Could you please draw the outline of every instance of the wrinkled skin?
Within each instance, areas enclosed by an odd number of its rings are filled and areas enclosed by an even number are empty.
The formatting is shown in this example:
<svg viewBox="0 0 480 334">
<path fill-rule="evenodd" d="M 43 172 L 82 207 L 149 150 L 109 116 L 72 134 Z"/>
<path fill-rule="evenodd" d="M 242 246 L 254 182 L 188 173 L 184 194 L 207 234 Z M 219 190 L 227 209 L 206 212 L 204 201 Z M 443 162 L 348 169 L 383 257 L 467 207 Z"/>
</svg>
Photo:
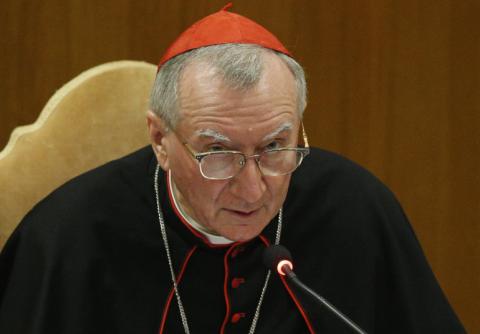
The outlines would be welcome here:
<svg viewBox="0 0 480 334">
<path fill-rule="evenodd" d="M 214 76 L 211 69 L 201 63 L 194 63 L 187 66 L 179 83 L 180 120 L 175 131 L 169 131 L 161 120 L 150 112 L 147 117 L 148 125 L 153 147 L 161 168 L 166 171 L 170 170 L 173 181 L 178 189 L 177 197 L 183 209 L 209 232 L 236 241 L 245 241 L 256 237 L 279 211 L 286 196 L 290 180 L 290 175 L 278 176 L 263 176 L 254 159 L 249 159 L 239 174 L 229 180 L 208 180 L 201 175 L 197 161 L 189 153 L 183 144 L 184 139 L 197 153 L 220 149 L 237 150 L 249 155 L 273 147 L 296 147 L 300 121 L 297 110 L 296 89 L 294 78 L 286 65 L 275 55 L 265 53 L 264 73 L 256 86 L 245 91 L 232 90 L 220 79 Z M 226 142 L 218 140 L 218 136 L 201 136 L 200 131 L 213 131 L 230 140 Z M 283 124 L 289 124 L 290 128 L 276 134 Z M 273 138 L 264 139 L 275 133 Z"/>
</svg>

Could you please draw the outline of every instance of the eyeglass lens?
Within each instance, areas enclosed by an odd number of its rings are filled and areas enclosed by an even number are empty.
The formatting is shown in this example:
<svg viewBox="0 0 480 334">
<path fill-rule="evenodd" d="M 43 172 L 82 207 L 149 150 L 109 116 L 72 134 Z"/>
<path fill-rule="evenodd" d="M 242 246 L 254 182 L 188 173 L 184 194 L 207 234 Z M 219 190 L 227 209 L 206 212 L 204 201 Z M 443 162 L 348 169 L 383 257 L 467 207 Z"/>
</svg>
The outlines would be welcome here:
<svg viewBox="0 0 480 334">
<path fill-rule="evenodd" d="M 245 163 L 245 157 L 243 154 L 230 152 L 224 153 L 219 152 L 205 156 L 201 161 L 200 166 L 203 175 L 208 178 L 217 179 L 226 179 L 235 176 L 242 168 Z M 302 153 L 293 149 L 291 150 L 284 150 L 263 152 L 257 160 L 259 168 L 263 174 L 272 176 L 286 174 L 291 172 L 296 169 L 301 162 L 303 157 Z"/>
</svg>

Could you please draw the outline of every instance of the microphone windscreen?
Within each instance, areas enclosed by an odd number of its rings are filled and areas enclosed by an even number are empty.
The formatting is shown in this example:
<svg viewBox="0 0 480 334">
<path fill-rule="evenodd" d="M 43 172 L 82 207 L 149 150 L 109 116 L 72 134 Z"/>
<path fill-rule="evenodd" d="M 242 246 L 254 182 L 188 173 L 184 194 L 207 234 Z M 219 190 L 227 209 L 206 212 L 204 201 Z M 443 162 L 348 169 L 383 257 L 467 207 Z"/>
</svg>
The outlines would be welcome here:
<svg viewBox="0 0 480 334">
<path fill-rule="evenodd" d="M 273 271 L 277 271 L 277 266 L 280 261 L 285 260 L 292 262 L 292 258 L 290 253 L 286 247 L 279 245 L 271 245 L 266 248 L 263 254 L 263 261 L 265 266 Z"/>
</svg>

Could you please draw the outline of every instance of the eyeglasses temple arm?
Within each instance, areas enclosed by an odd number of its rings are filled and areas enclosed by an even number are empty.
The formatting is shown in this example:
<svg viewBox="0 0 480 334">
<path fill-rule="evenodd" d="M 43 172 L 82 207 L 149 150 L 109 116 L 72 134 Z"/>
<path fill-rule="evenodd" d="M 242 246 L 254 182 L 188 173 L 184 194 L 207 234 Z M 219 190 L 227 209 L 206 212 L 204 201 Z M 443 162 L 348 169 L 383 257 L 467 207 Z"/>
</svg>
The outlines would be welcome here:
<svg viewBox="0 0 480 334">
<path fill-rule="evenodd" d="M 309 145 L 307 135 L 304 127 L 303 122 L 301 122 L 302 134 L 305 147 L 305 148 L 309 148 Z"/>
<path fill-rule="evenodd" d="M 202 157 L 203 156 L 200 156 L 195 152 L 193 150 L 189 145 L 188 143 L 184 142 L 183 141 L 183 145 L 187 148 L 187 150 L 191 155 L 191 156 L 199 162 L 201 161 Z"/>
</svg>

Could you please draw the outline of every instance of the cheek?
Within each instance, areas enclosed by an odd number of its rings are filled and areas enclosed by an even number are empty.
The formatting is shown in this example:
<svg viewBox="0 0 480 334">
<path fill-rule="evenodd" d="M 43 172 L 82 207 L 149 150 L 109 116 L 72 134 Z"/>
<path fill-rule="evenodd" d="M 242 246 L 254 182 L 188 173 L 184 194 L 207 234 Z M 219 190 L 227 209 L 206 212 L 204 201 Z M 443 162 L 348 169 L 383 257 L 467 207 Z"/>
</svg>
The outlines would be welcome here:
<svg viewBox="0 0 480 334">
<path fill-rule="evenodd" d="M 211 209 L 218 209 L 225 205 L 229 199 L 228 192 L 228 187 L 226 183 L 221 181 L 212 181 L 206 180 L 204 183 L 204 191 L 200 191 L 199 195 L 201 199 L 205 204 L 205 206 Z M 209 201 L 206 204 L 205 201 Z"/>
<path fill-rule="evenodd" d="M 192 195 L 189 199 L 193 213 L 196 218 L 207 226 L 209 226 L 219 218 L 223 208 L 227 206 L 228 196 L 225 196 L 226 192 L 224 190 L 225 186 L 220 184 L 216 184 L 215 181 L 207 181 L 194 185 L 192 183 L 191 187 L 196 187 L 193 191 Z"/>
<path fill-rule="evenodd" d="M 198 165 L 195 160 L 185 154 L 177 154 L 173 155 L 170 155 L 169 161 L 169 165 L 172 176 L 177 186 L 184 196 L 187 198 L 199 191 L 204 185 L 202 184 L 203 178 L 200 174 Z M 182 149 L 181 147 L 176 149 Z"/>
<path fill-rule="evenodd" d="M 291 175 L 282 176 L 272 177 L 267 182 L 267 186 L 270 192 L 271 196 L 271 200 L 273 205 L 280 207 L 283 203 L 287 194 Z"/>
<path fill-rule="evenodd" d="M 227 193 L 224 191 L 226 187 L 224 182 L 214 181 L 205 179 L 198 173 L 194 170 L 183 177 L 181 177 L 181 189 L 180 189 L 188 203 L 187 204 L 192 208 L 196 215 L 212 217 L 218 209 L 222 207 L 225 198 L 224 194 Z"/>
</svg>

